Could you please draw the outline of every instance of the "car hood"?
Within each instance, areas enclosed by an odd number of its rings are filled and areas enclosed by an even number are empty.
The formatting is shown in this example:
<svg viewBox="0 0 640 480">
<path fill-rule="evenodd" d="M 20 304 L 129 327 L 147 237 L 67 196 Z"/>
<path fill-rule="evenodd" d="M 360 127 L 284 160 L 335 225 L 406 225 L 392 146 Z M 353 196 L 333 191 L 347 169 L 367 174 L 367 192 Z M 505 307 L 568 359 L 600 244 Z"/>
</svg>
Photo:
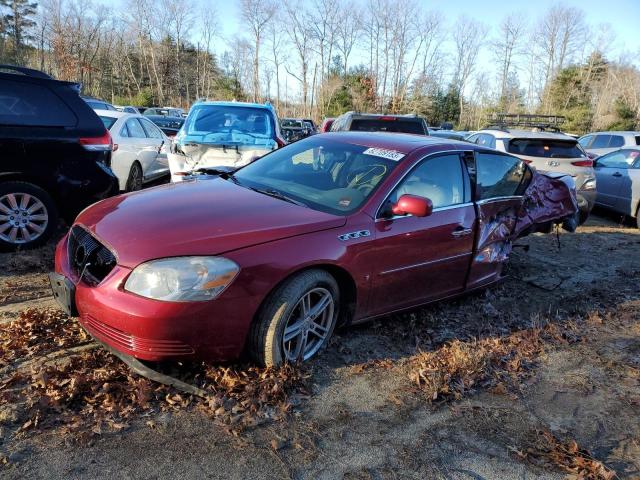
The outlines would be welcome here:
<svg viewBox="0 0 640 480">
<path fill-rule="evenodd" d="M 342 226 L 347 218 L 317 211 L 264 195 L 219 178 L 209 178 L 176 183 L 153 188 L 104 200 L 83 211 L 75 222 L 83 225 L 114 252 L 120 265 L 131 268 L 145 261 L 164 257 L 194 255 L 217 255 L 222 253 L 284 238 Z"/>
</svg>

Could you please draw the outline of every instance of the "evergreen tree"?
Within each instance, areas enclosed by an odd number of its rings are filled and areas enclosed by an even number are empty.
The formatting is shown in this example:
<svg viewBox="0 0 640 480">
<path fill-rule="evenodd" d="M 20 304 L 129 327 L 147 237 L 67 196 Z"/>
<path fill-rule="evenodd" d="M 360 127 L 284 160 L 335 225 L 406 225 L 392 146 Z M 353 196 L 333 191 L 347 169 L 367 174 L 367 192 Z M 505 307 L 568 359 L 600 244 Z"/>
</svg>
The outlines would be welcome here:
<svg viewBox="0 0 640 480">
<path fill-rule="evenodd" d="M 37 12 L 37 3 L 29 0 L 0 0 L 0 7 L 3 11 L 1 24 L 3 32 L 0 35 L 10 40 L 13 54 L 11 60 L 17 63 L 23 63 L 23 56 L 24 48 L 34 38 L 30 31 L 37 25 L 33 18 Z"/>
</svg>

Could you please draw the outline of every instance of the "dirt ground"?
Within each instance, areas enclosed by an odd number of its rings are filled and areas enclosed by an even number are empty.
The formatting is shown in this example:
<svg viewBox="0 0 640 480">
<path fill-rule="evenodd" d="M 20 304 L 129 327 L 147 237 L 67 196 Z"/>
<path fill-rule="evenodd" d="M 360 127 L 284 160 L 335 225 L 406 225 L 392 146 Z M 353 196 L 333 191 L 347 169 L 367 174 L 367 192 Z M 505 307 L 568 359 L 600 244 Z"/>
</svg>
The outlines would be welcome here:
<svg viewBox="0 0 640 480">
<path fill-rule="evenodd" d="M 0 478 L 160 478 L 281 479 L 499 479 L 562 478 L 581 469 L 567 469 L 551 447 L 553 438 L 565 445 L 562 459 L 581 455 L 581 462 L 593 460 L 606 473 L 593 478 L 640 478 L 640 231 L 610 217 L 595 215 L 574 234 L 554 235 L 537 234 L 519 242 L 531 249 L 514 249 L 505 282 L 485 292 L 338 331 L 328 349 L 306 369 L 308 395 L 300 395 L 284 417 L 231 432 L 200 408 L 155 408 L 130 417 L 125 427 L 97 431 L 80 440 L 61 428 L 26 428 L 16 403 L 0 398 Z M 0 255 L 0 330 L 16 324 L 27 308 L 55 308 L 45 275 L 52 265 L 52 245 L 37 251 Z M 428 361 L 450 362 L 446 354 L 453 345 L 472 355 L 517 333 L 539 332 L 525 355 L 512 353 L 464 367 L 480 369 L 472 375 L 440 375 L 444 386 L 434 393 L 418 380 L 418 366 Z M 64 361 L 80 353 L 72 348 L 93 348 L 88 339 L 55 349 Z M 24 359 L 19 356 L 0 368 L 0 388 L 8 388 L 7 373 Z M 435 378 L 432 370 L 421 378 Z"/>
</svg>

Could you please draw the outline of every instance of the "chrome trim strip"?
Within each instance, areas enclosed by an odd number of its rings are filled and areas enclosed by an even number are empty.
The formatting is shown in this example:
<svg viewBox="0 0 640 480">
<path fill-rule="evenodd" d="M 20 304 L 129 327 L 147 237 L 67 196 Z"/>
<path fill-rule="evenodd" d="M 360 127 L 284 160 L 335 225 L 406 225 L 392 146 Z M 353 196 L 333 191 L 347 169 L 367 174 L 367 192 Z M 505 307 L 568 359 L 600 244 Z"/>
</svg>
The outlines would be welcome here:
<svg viewBox="0 0 640 480">
<path fill-rule="evenodd" d="M 379 275 L 384 275 L 388 274 L 420 267 L 426 266 L 443 262 L 455 259 L 472 255 L 472 251 L 467 253 L 465 253 L 444 258 L 420 263 L 406 266 L 388 270 L 380 272 Z"/>
<path fill-rule="evenodd" d="M 470 153 L 474 154 L 475 150 L 471 149 L 467 150 L 445 150 L 431 153 L 423 157 L 398 180 L 389 191 L 380 205 L 376 211 L 374 218 L 378 221 L 381 208 L 384 206 L 390 195 L 397 187 L 409 174 L 414 168 L 426 159 L 430 157 L 453 153 L 457 154 L 461 154 Z M 446 207 L 440 207 L 443 208 L 448 208 Z"/>
<path fill-rule="evenodd" d="M 510 196 L 494 197 L 487 199 L 480 200 L 476 202 L 479 205 L 509 200 L 520 200 L 524 198 L 524 196 L 520 195 L 513 195 L 515 196 Z"/>
<path fill-rule="evenodd" d="M 473 201 L 464 203 L 435 208 L 433 210 L 434 214 L 436 212 L 449 210 L 466 207 L 473 206 Z M 391 217 L 382 217 L 376 218 L 375 223 L 400 219 L 407 218 L 415 218 L 411 215 L 395 215 Z"/>
</svg>

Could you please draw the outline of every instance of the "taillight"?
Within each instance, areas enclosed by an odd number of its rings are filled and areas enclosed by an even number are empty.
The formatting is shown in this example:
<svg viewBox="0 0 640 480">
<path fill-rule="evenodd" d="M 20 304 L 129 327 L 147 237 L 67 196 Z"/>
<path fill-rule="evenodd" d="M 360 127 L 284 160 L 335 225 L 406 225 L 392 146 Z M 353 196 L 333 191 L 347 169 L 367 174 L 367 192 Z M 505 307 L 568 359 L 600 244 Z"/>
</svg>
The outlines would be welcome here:
<svg viewBox="0 0 640 480">
<path fill-rule="evenodd" d="M 276 136 L 275 140 L 278 146 L 278 148 L 281 148 L 285 146 L 286 144 L 286 143 L 283 139 L 278 136 Z"/>
<path fill-rule="evenodd" d="M 571 162 L 572 165 L 580 167 L 592 167 L 593 165 L 593 161 L 592 159 L 588 159 L 586 160 L 580 160 Z"/>
<path fill-rule="evenodd" d="M 110 151 L 114 150 L 113 145 L 112 138 L 108 130 L 105 130 L 104 134 L 99 137 L 84 137 L 79 139 L 79 143 L 87 150 L 94 151 Z"/>
<path fill-rule="evenodd" d="M 523 162 L 527 164 L 531 164 L 533 161 L 531 160 L 523 159 Z"/>
<path fill-rule="evenodd" d="M 382 116 L 381 115 L 380 120 L 387 121 L 393 121 L 397 120 L 397 117 L 391 116 Z"/>
</svg>

